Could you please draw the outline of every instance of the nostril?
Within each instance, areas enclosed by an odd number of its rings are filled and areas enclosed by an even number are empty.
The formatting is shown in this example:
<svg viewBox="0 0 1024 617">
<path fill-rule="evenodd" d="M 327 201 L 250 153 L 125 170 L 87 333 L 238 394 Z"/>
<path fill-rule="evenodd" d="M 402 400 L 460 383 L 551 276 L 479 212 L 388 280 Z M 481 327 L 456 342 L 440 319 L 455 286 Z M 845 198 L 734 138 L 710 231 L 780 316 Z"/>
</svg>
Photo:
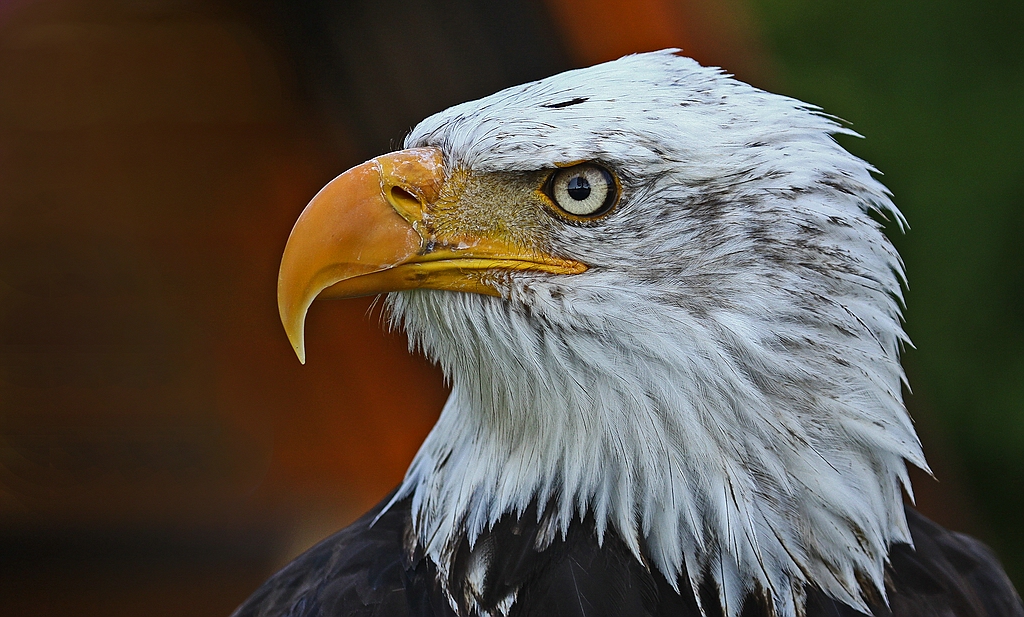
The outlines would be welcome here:
<svg viewBox="0 0 1024 617">
<path fill-rule="evenodd" d="M 419 201 L 416 197 L 406 190 L 398 186 L 394 186 L 391 190 L 392 197 L 397 201 L 410 201 L 414 202 L 419 203 Z"/>
<path fill-rule="evenodd" d="M 423 206 L 420 200 L 414 195 L 407 190 L 399 186 L 393 186 L 390 190 L 390 203 L 402 216 L 408 220 L 417 219 L 421 216 Z"/>
<path fill-rule="evenodd" d="M 423 205 L 416 195 L 399 186 L 391 186 L 391 204 L 396 210 L 403 211 L 409 214 L 421 212 L 423 209 Z"/>
</svg>

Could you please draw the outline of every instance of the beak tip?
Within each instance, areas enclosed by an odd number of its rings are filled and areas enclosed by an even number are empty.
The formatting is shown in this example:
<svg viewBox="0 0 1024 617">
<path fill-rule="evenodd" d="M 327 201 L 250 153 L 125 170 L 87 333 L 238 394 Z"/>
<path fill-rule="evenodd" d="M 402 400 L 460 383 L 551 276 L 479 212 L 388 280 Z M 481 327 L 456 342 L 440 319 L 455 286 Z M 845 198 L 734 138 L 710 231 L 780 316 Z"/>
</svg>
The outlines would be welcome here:
<svg viewBox="0 0 1024 617">
<path fill-rule="evenodd" d="M 293 350 L 300 363 L 304 365 L 306 361 L 306 353 L 304 341 L 304 332 L 305 310 L 298 313 L 297 317 L 282 309 L 281 314 L 285 332 Z"/>
<path fill-rule="evenodd" d="M 290 341 L 292 344 L 292 348 L 301 365 L 305 365 L 306 361 L 306 352 L 304 344 L 304 338 L 301 333 L 296 337 L 289 336 Z"/>
</svg>

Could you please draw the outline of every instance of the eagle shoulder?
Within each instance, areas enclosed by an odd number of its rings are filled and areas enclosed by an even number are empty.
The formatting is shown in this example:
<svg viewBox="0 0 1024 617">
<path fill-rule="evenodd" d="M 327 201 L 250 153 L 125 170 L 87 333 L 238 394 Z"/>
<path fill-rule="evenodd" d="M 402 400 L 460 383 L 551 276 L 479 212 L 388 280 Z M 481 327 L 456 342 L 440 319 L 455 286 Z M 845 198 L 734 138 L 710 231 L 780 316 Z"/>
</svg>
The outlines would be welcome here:
<svg viewBox="0 0 1024 617">
<path fill-rule="evenodd" d="M 871 603 L 872 614 L 876 617 L 1024 617 L 1024 605 L 997 558 L 987 546 L 972 537 L 945 529 L 909 507 L 905 511 L 914 546 L 896 543 L 890 550 L 886 579 L 888 606 L 879 598 Z M 863 617 L 861 613 L 826 596 L 819 591 L 808 593 L 806 617 Z"/>
<path fill-rule="evenodd" d="M 392 499 L 390 495 L 349 526 L 316 544 L 261 585 L 231 616 L 236 617 L 415 617 L 427 615 L 438 617 L 454 617 L 437 589 L 436 576 L 422 559 L 416 565 L 410 564 L 405 548 L 405 535 L 410 523 L 410 506 L 408 500 L 396 504 L 381 515 L 383 508 Z"/>
<path fill-rule="evenodd" d="M 544 517 L 536 517 L 534 506 L 520 517 L 506 516 L 472 545 L 463 544 L 455 558 L 448 587 L 463 613 L 530 617 L 534 615 L 559 615 L 565 617 L 626 615 L 640 617 L 699 617 L 722 617 L 715 590 L 707 580 L 696 595 L 686 588 L 677 594 L 661 575 L 638 560 L 615 533 L 607 533 L 601 541 L 589 516 L 547 541 L 538 540 L 546 534 Z M 390 495 L 353 524 L 315 545 L 264 583 L 231 617 L 456 617 L 437 570 L 421 551 L 409 552 L 411 507 L 409 499 L 398 501 L 382 514 Z M 995 556 L 984 544 L 968 536 L 947 530 L 907 507 L 907 518 L 914 545 L 896 544 L 891 548 L 886 575 L 888 602 L 876 597 L 871 603 L 872 617 L 1024 617 L 1024 606 Z M 860 612 L 812 588 L 807 591 L 806 617 L 864 617 Z M 762 600 L 750 596 L 740 614 L 744 617 L 761 617 L 772 614 Z M 471 572 L 483 554 L 484 573 L 477 577 Z M 503 598 L 515 598 L 510 606 L 501 607 Z"/>
</svg>

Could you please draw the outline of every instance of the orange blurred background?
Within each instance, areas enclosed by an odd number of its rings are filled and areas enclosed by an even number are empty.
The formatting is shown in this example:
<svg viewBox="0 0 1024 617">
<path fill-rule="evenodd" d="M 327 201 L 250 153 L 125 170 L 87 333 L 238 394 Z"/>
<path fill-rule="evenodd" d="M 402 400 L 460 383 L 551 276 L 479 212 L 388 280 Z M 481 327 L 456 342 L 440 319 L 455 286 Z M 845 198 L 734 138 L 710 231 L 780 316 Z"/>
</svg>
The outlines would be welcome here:
<svg viewBox="0 0 1024 617">
<path fill-rule="evenodd" d="M 308 365 L 297 363 L 277 319 L 275 290 L 278 260 L 292 223 L 311 196 L 338 172 L 397 145 L 409 127 L 432 112 L 506 86 L 633 52 L 677 46 L 704 63 L 724 66 L 741 78 L 763 86 L 772 76 L 744 4 L 706 0 L 572 0 L 434 3 L 412 0 L 381 2 L 10 0 L 0 4 L 0 605 L 3 615 L 226 615 L 274 570 L 381 499 L 396 483 L 442 406 L 446 392 L 438 370 L 408 353 L 402 336 L 384 333 L 370 300 L 318 303 L 308 316 Z M 971 514 L 946 505 L 930 512 L 936 519 L 963 523 Z M 954 472 L 944 491 L 958 491 Z"/>
</svg>

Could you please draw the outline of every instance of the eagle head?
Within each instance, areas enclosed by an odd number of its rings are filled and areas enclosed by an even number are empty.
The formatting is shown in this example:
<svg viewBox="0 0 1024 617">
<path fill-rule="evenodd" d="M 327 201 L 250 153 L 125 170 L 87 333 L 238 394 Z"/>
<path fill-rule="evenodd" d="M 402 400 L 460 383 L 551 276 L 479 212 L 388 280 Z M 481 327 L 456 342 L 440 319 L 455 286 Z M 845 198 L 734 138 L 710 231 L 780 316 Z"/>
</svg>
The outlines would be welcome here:
<svg viewBox="0 0 1024 617">
<path fill-rule="evenodd" d="M 475 540 L 503 517 L 535 512 L 551 539 L 590 516 L 600 540 L 613 533 L 643 562 L 678 588 L 712 582 L 729 617 L 751 592 L 762 596 L 779 616 L 797 615 L 808 584 L 866 612 L 865 597 L 884 592 L 883 573 L 890 544 L 909 541 L 901 491 L 910 491 L 906 463 L 927 467 L 903 400 L 899 351 L 907 339 L 901 325 L 903 264 L 882 229 L 882 221 L 904 221 L 870 166 L 839 147 L 833 136 L 853 133 L 808 104 L 759 90 L 668 50 L 639 55 L 517 86 L 430 116 L 411 131 L 402 151 L 378 157 L 339 176 L 317 195 L 295 225 L 282 262 L 279 291 L 282 320 L 301 360 L 303 315 L 316 296 L 386 295 L 391 322 L 407 329 L 412 346 L 440 364 L 453 389 L 440 418 L 414 460 L 394 501 L 411 498 L 414 542 L 447 578 L 458 546 Z"/>
</svg>

